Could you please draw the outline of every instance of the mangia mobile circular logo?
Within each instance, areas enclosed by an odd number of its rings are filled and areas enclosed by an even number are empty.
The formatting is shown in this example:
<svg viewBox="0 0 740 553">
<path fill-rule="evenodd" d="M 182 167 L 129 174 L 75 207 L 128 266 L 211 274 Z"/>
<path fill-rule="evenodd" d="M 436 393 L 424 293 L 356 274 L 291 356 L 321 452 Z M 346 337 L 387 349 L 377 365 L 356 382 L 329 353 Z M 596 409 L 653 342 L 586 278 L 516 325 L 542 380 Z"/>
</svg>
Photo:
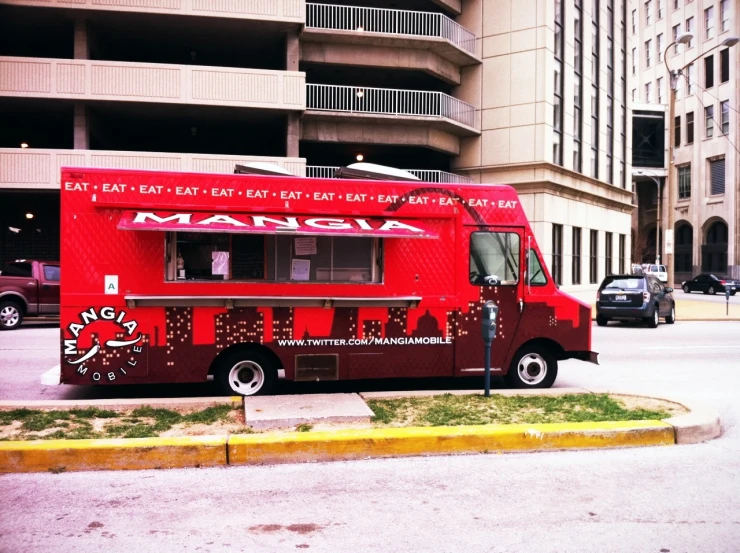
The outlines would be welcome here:
<svg viewBox="0 0 740 553">
<path fill-rule="evenodd" d="M 71 322 L 66 329 L 75 338 L 71 339 L 64 339 L 64 357 L 67 364 L 77 366 L 77 373 L 82 376 L 86 375 L 89 369 L 86 364 L 94 359 L 99 354 L 104 354 L 106 350 L 128 349 L 128 359 L 115 369 L 107 372 L 96 370 L 91 372 L 91 377 L 94 382 L 98 382 L 105 377 L 109 382 L 113 382 L 119 377 L 127 375 L 127 368 L 135 367 L 138 361 L 133 357 L 143 352 L 143 346 L 139 344 L 144 336 L 140 332 L 134 337 L 138 324 L 135 320 L 126 317 L 128 312 L 107 306 L 100 308 L 92 307 L 79 313 L 79 322 Z M 94 344 L 86 351 L 79 349 L 78 342 L 80 335 L 84 333 L 88 326 L 99 321 L 116 325 L 122 330 L 115 338 L 106 340 L 104 346 L 99 342 Z"/>
</svg>

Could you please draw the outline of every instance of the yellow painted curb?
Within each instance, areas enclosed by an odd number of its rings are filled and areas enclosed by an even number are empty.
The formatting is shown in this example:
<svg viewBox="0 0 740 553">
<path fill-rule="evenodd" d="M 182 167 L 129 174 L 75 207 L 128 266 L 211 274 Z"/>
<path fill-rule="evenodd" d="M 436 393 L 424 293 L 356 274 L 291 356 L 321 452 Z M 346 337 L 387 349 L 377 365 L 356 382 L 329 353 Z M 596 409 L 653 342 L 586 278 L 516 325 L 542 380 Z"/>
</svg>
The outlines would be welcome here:
<svg viewBox="0 0 740 553">
<path fill-rule="evenodd" d="M 30 441 L 0 442 L 0 473 L 51 471 L 121 470 L 215 466 L 227 464 L 226 450 L 227 436 L 206 436 L 200 437 L 114 439 Z"/>
<path fill-rule="evenodd" d="M 230 436 L 228 442 L 229 464 L 263 464 L 342 460 L 361 458 L 508 451 L 528 451 L 661 445 L 675 445 L 674 427 L 663 422 L 650 420 L 617 422 L 498 425 L 446 427 L 347 430 L 331 432 L 239 435 Z"/>
</svg>

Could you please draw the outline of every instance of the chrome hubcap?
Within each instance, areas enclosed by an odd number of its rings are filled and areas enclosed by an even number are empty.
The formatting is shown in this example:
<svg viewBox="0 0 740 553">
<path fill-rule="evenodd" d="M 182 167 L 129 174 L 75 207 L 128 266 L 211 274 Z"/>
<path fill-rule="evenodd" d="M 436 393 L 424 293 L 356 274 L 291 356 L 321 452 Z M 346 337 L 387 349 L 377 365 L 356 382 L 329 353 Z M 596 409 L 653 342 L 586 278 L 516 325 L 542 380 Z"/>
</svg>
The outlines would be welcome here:
<svg viewBox="0 0 740 553">
<path fill-rule="evenodd" d="M 521 381 L 529 385 L 536 385 L 542 382 L 546 376 L 547 372 L 547 364 L 545 361 L 539 354 L 533 353 L 526 355 L 519 361 L 517 369 Z"/>
<path fill-rule="evenodd" d="M 262 387 L 264 383 L 264 371 L 260 365 L 252 361 L 241 361 L 232 367 L 229 372 L 228 379 L 230 386 L 234 392 L 243 395 L 252 395 L 257 393 Z"/>
<path fill-rule="evenodd" d="M 2 322 L 3 326 L 10 327 L 15 326 L 19 322 L 20 314 L 17 308 L 13 306 L 5 306 L 0 313 L 0 322 Z"/>
</svg>

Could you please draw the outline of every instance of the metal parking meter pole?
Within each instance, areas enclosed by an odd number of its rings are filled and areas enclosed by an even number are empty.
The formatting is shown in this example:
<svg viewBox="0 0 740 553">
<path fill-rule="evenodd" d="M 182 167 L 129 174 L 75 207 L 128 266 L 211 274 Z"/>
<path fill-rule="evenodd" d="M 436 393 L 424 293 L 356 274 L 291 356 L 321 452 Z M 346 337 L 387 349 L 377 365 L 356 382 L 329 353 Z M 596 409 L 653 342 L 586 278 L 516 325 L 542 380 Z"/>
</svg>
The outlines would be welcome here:
<svg viewBox="0 0 740 553">
<path fill-rule="evenodd" d="M 484 397 L 490 397 L 490 364 L 491 348 L 496 332 L 496 326 L 498 311 L 498 307 L 493 301 L 489 300 L 484 305 L 482 309 L 482 337 L 484 342 L 485 352 L 485 390 Z"/>
<path fill-rule="evenodd" d="M 730 290 L 729 286 L 725 286 L 726 306 L 726 316 L 729 316 L 729 304 L 730 294 Z"/>
</svg>

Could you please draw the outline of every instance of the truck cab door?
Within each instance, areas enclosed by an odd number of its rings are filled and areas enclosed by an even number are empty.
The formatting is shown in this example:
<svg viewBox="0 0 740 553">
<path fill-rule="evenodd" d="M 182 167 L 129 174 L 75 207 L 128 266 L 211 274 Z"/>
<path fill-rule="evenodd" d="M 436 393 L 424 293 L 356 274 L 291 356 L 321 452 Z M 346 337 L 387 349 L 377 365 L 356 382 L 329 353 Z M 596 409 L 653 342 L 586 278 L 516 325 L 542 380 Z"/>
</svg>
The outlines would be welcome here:
<svg viewBox="0 0 740 553">
<path fill-rule="evenodd" d="M 59 315 L 60 311 L 60 268 L 58 265 L 46 264 L 39 264 L 38 287 L 38 292 L 39 314 L 46 315 Z"/>
<path fill-rule="evenodd" d="M 461 245 L 464 255 L 459 258 L 465 269 L 465 275 L 460 274 L 458 278 L 458 293 L 463 306 L 457 314 L 455 342 L 455 375 L 468 376 L 482 375 L 484 370 L 484 346 L 481 334 L 481 315 L 483 303 L 493 300 L 499 308 L 497 331 L 491 350 L 491 368 L 494 375 L 502 369 L 521 317 L 523 306 L 524 229 L 519 227 L 463 226 Z"/>
</svg>

